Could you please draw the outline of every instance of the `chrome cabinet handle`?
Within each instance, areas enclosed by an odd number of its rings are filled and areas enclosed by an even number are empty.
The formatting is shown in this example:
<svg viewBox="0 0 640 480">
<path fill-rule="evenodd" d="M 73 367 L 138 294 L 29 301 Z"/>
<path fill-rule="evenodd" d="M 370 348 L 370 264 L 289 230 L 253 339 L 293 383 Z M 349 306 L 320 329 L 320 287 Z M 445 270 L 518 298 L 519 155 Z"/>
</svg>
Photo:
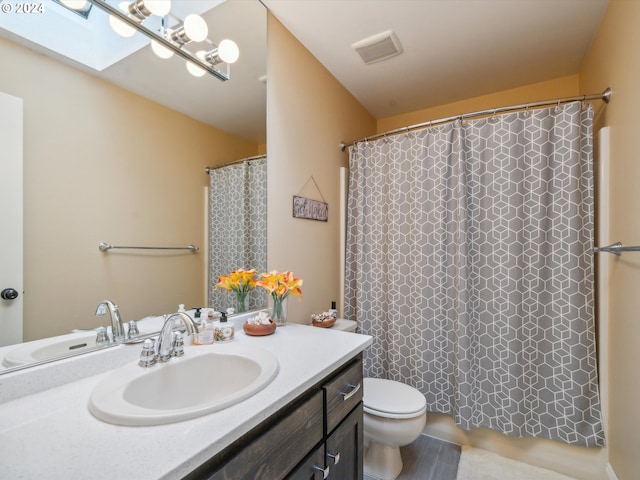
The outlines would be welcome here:
<svg viewBox="0 0 640 480">
<path fill-rule="evenodd" d="M 340 453 L 336 453 L 335 455 L 330 453 L 327 453 L 327 456 L 333 459 L 334 465 L 336 465 L 339 463 L 340 459 Z"/>
<path fill-rule="evenodd" d="M 360 383 L 356 384 L 358 385 L 348 384 L 346 386 L 351 388 L 351 391 L 347 393 L 348 392 L 339 392 L 339 394 L 343 396 L 343 401 L 347 401 L 348 400 L 359 391 L 361 387 Z"/>
<path fill-rule="evenodd" d="M 323 480 L 327 479 L 330 469 L 329 467 L 324 468 L 324 469 L 315 465 L 312 466 L 313 470 L 319 471 L 323 473 Z"/>
</svg>

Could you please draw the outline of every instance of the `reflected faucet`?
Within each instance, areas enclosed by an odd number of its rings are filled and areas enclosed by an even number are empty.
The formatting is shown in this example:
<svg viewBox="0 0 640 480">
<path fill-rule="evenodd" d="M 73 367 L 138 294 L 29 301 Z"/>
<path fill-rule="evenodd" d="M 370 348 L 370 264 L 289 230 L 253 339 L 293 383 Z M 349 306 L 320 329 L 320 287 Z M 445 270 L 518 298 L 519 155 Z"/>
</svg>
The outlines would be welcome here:
<svg viewBox="0 0 640 480">
<path fill-rule="evenodd" d="M 111 323 L 113 343 L 122 343 L 125 339 L 125 332 L 119 311 L 118 306 L 109 300 L 105 300 L 97 306 L 95 316 L 101 316 L 105 315 L 108 309 L 111 319 Z"/>
<path fill-rule="evenodd" d="M 165 319 L 162 329 L 155 343 L 155 356 L 159 361 L 164 362 L 168 361 L 174 352 L 174 347 L 173 330 L 176 320 L 182 320 L 186 328 L 187 334 L 193 335 L 199 332 L 198 327 L 193 320 L 193 319 L 183 312 L 179 312 L 172 314 Z"/>
</svg>

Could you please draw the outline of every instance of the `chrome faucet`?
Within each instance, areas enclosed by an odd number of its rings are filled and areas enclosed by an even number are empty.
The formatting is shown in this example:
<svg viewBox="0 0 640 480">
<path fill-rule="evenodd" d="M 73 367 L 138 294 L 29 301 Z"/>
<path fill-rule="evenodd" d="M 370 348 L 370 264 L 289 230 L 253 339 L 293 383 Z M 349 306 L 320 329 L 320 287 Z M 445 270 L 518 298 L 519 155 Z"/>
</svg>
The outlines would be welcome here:
<svg viewBox="0 0 640 480">
<path fill-rule="evenodd" d="M 105 300 L 97 306 L 95 316 L 101 316 L 105 315 L 108 309 L 110 315 L 113 343 L 121 343 L 125 341 L 125 331 L 119 311 L 118 306 L 109 300 Z"/>
<path fill-rule="evenodd" d="M 187 334 L 193 335 L 199 332 L 198 328 L 193 319 L 183 312 L 180 312 L 172 314 L 165 319 L 162 329 L 156 341 L 154 350 L 155 356 L 160 362 L 167 362 L 174 353 L 174 345 L 173 330 L 176 320 L 182 320 L 186 328 Z"/>
</svg>

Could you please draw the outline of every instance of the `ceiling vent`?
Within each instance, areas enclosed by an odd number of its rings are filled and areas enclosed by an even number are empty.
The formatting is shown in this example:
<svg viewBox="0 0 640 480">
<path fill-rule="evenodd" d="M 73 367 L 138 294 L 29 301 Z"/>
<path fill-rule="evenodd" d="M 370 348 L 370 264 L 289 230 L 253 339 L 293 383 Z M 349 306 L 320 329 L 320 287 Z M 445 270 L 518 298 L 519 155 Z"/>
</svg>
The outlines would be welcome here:
<svg viewBox="0 0 640 480">
<path fill-rule="evenodd" d="M 397 37 L 393 31 L 389 30 L 372 36 L 352 44 L 352 48 L 360 55 L 365 64 L 372 64 L 392 57 L 403 52 L 402 47 Z"/>
</svg>

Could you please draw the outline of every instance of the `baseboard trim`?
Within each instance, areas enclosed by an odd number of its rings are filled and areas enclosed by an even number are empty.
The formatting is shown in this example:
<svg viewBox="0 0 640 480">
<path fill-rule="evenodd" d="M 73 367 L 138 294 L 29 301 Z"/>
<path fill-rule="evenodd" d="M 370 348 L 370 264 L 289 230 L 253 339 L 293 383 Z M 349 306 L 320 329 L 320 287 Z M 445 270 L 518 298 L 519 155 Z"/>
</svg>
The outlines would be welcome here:
<svg viewBox="0 0 640 480">
<path fill-rule="evenodd" d="M 613 468 L 610 463 L 607 463 L 605 470 L 607 476 L 607 480 L 618 480 L 618 478 L 613 469 Z"/>
</svg>

